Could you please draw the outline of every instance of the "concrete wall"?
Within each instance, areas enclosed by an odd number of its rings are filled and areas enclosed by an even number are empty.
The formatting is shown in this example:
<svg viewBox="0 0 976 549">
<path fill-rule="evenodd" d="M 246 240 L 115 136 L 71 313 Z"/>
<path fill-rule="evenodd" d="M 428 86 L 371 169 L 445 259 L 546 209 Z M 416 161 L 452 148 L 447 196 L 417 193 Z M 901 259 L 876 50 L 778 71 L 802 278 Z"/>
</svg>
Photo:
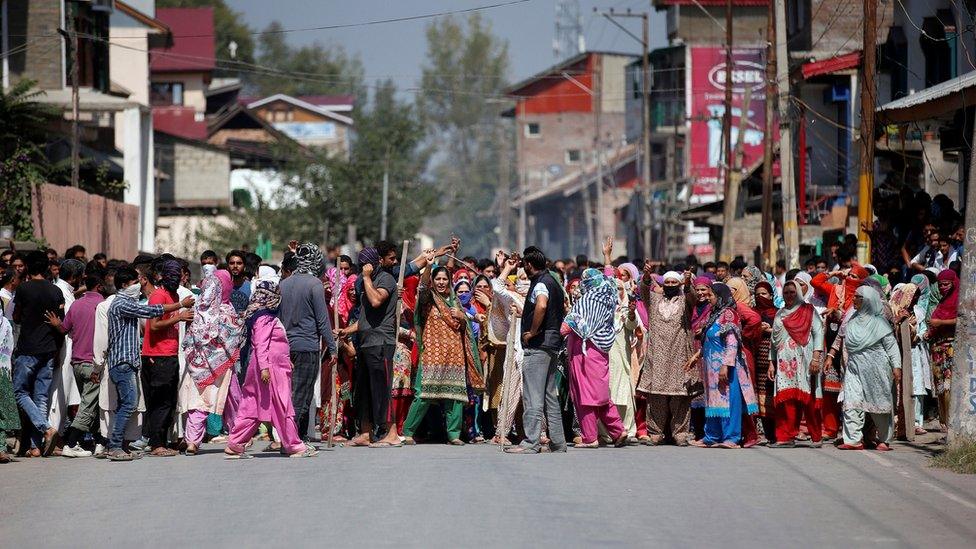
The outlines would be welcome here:
<svg viewBox="0 0 976 549">
<path fill-rule="evenodd" d="M 83 244 L 91 256 L 97 252 L 104 252 L 111 258 L 131 260 L 139 250 L 138 241 L 140 215 L 138 206 L 125 204 L 87 193 L 79 189 L 48 184 L 40 184 L 33 189 L 32 217 L 35 238 L 44 239 L 53 249 L 63 250 L 75 244 Z"/>
<path fill-rule="evenodd" d="M 147 50 L 148 46 L 148 29 L 128 16 L 120 12 L 116 12 L 111 15 L 109 35 L 110 42 L 109 49 L 110 77 L 113 82 L 132 92 L 128 99 L 149 106 L 149 66 Z M 128 46 L 124 48 L 114 44 L 117 43 Z"/>
<path fill-rule="evenodd" d="M 171 215 L 161 216 L 158 220 L 156 236 L 156 249 L 161 252 L 168 252 L 191 261 L 197 261 L 201 253 L 210 247 L 206 237 L 213 226 L 218 225 L 225 226 L 230 224 L 229 218 L 224 214 L 212 215 L 202 215 Z"/>
<path fill-rule="evenodd" d="M 160 183 L 160 205 L 174 207 L 226 207 L 231 205 L 230 180 L 230 160 L 227 152 L 213 147 L 198 145 L 163 134 L 156 133 L 156 155 L 158 168 L 171 178 Z"/>
<path fill-rule="evenodd" d="M 594 147 L 595 119 L 593 113 L 576 113 L 526 115 L 519 121 L 519 138 L 521 146 L 519 168 L 526 178 L 529 190 L 540 188 L 543 183 L 579 169 L 578 165 L 566 164 L 566 151 L 570 149 L 579 149 L 583 155 L 581 163 L 589 161 Z M 601 132 L 605 139 L 616 144 L 622 142 L 624 138 L 625 115 L 621 113 L 604 113 L 601 118 Z M 540 124 L 541 134 L 537 137 L 525 137 L 525 126 L 532 121 Z M 558 175 L 544 174 L 553 164 L 562 170 Z"/>
</svg>

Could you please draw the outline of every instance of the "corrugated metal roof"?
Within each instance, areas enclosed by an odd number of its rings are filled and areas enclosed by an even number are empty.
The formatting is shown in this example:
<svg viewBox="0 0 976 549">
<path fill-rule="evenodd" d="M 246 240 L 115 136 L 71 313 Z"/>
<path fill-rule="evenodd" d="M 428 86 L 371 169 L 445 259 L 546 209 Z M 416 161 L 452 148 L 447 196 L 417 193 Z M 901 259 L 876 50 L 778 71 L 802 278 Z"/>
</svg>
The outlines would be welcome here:
<svg viewBox="0 0 976 549">
<path fill-rule="evenodd" d="M 208 7 L 205 8 L 157 8 L 156 18 L 170 27 L 173 34 L 173 46 L 165 49 L 152 49 L 150 56 L 150 68 L 152 72 L 211 71 L 215 69 L 215 39 L 213 9 Z"/>
<path fill-rule="evenodd" d="M 973 98 L 967 97 L 976 90 L 976 70 L 890 102 L 877 108 L 876 111 L 885 121 L 896 122 L 915 120 L 919 114 L 924 118 L 929 118 L 954 111 L 974 104 Z M 925 113 L 917 112 L 925 106 Z"/>
</svg>

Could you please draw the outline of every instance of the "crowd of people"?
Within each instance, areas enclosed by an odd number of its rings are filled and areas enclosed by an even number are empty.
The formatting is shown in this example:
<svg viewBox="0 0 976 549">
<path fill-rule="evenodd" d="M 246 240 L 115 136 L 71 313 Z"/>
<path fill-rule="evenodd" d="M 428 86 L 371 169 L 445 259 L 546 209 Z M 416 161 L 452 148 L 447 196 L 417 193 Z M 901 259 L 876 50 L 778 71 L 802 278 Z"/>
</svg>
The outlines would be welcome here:
<svg viewBox="0 0 976 549">
<path fill-rule="evenodd" d="M 388 448 L 421 443 L 496 444 L 509 453 L 533 453 L 643 444 L 724 448 L 820 446 L 832 442 L 843 450 L 890 450 L 893 438 L 910 439 L 925 432 L 927 417 L 946 427 L 959 293 L 959 217 L 939 197 L 918 211 L 910 230 L 900 232 L 883 217 L 871 228 L 876 264 L 858 264 L 850 240 L 839 241 L 797 270 L 778 263 L 770 272 L 741 260 L 699 264 L 694 255 L 671 265 L 615 257 L 612 238 L 603 243 L 603 259 L 549 259 L 537 246 L 484 259 L 460 256 L 460 239 L 407 260 L 383 240 L 351 257 L 293 241 L 281 262 L 272 266 L 248 251 L 204 252 L 197 277 L 187 260 L 166 254 L 116 261 L 74 245 L 60 257 L 52 250 L 0 252 L 0 463 L 18 456 L 102 457 L 113 461 L 198 454 L 204 442 L 223 443 L 227 459 L 249 458 L 257 440 L 269 442 L 262 450 L 299 458 L 316 456 L 320 440 L 352 447 Z"/>
</svg>

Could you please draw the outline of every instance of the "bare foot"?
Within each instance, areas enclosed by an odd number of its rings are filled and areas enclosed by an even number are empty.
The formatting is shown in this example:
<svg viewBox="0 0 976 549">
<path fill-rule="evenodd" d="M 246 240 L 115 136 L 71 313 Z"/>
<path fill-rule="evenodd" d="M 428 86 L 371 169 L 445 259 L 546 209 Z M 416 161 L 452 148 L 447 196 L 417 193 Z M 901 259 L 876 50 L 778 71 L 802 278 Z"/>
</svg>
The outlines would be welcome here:
<svg viewBox="0 0 976 549">
<path fill-rule="evenodd" d="M 349 441 L 348 446 L 360 446 L 364 447 L 369 446 L 370 442 L 370 438 L 368 433 L 366 434 L 361 434 L 355 437 Z"/>
</svg>

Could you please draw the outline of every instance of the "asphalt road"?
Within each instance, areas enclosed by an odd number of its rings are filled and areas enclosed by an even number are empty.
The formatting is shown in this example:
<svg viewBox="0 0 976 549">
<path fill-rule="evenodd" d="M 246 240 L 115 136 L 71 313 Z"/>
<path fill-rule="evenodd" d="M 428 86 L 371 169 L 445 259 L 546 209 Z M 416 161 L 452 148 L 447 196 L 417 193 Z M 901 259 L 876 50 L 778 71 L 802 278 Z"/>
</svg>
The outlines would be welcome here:
<svg viewBox="0 0 976 549">
<path fill-rule="evenodd" d="M 310 459 L 292 459 L 257 452 L 252 460 L 226 461 L 215 445 L 196 457 L 146 458 L 130 463 L 64 458 L 30 459 L 0 467 L 0 547 L 201 547 L 410 546 L 433 547 L 563 547 L 598 546 L 741 547 L 925 546 L 942 548 L 973 547 L 976 539 L 976 479 L 927 467 L 930 447 L 898 444 L 895 452 L 843 452 L 830 448 L 723 450 L 672 447 L 574 450 L 564 454 L 508 455 L 489 445 L 455 447 L 432 445 L 387 449 L 339 448 Z"/>
</svg>

